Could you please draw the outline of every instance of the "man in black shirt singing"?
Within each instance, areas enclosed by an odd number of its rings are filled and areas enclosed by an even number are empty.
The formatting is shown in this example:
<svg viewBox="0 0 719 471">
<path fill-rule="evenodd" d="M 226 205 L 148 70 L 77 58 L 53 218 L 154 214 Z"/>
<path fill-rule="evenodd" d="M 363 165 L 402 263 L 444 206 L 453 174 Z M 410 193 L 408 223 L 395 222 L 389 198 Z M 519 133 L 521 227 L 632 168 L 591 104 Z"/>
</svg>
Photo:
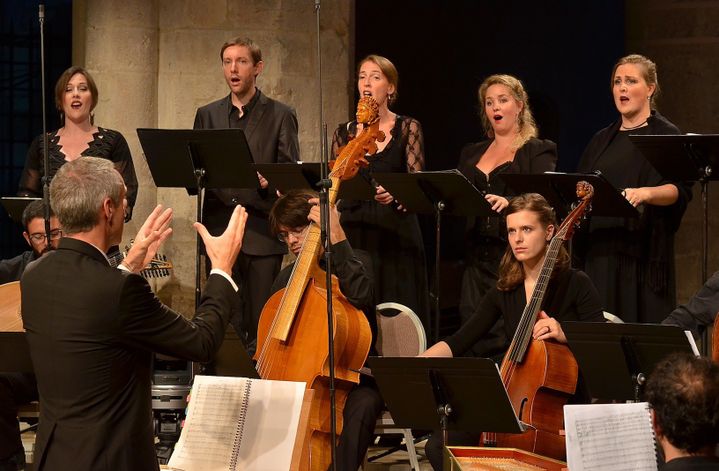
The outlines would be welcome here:
<svg viewBox="0 0 719 471">
<path fill-rule="evenodd" d="M 238 128 L 244 130 L 254 163 L 289 163 L 299 161 L 298 125 L 294 110 L 287 106 L 264 95 L 256 86 L 257 79 L 264 69 L 261 50 L 251 39 L 238 37 L 227 42 L 222 46 L 220 54 L 224 76 L 230 91 L 226 97 L 199 108 L 196 113 L 194 129 L 213 129 Z M 268 181 L 258 174 L 258 186 L 252 189 L 227 189 L 211 190 L 207 192 L 203 208 L 203 221 L 211 234 L 216 235 L 223 230 L 235 205 L 242 204 L 247 210 L 248 218 L 242 251 L 233 269 L 232 276 L 241 287 L 241 312 L 234 313 L 231 323 L 237 332 L 241 335 L 250 354 L 255 350 L 258 319 L 264 305 L 271 293 L 269 288 L 281 267 L 282 256 L 287 252 L 285 246 L 269 233 L 268 214 L 276 198 L 274 190 L 268 187 Z M 238 158 L 234 149 L 227 149 L 226 159 Z"/>
</svg>

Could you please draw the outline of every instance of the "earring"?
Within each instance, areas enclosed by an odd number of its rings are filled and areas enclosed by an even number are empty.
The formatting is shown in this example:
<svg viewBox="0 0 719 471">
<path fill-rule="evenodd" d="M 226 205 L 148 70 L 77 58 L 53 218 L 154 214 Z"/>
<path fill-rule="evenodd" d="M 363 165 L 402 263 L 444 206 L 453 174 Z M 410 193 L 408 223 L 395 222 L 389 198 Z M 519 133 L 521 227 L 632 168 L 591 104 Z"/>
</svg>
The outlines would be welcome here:
<svg viewBox="0 0 719 471">
<path fill-rule="evenodd" d="M 94 125 L 94 112 L 91 112 L 90 115 L 90 121 L 91 125 Z"/>
</svg>

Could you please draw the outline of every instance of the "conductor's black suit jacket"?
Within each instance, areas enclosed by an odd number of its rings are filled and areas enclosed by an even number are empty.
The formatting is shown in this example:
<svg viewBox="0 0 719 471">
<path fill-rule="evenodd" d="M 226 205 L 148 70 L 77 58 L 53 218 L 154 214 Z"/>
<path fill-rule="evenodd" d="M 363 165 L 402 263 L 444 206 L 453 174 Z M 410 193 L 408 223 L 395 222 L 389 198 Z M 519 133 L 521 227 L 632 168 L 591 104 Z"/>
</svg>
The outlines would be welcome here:
<svg viewBox="0 0 719 471">
<path fill-rule="evenodd" d="M 242 249 L 245 254 L 260 256 L 286 254 L 286 245 L 278 240 L 270 234 L 268 219 L 268 214 L 276 198 L 274 189 L 259 189 L 259 183 L 257 189 L 221 189 L 208 191 L 203 210 L 203 221 L 213 235 L 217 235 L 225 229 L 235 205 L 240 204 L 247 209 L 248 217 Z M 254 163 L 290 163 L 299 161 L 298 124 L 294 110 L 286 105 L 262 94 L 260 90 L 255 90 L 260 96 L 248 116 L 244 131 Z M 230 128 L 231 94 L 221 99 L 199 108 L 196 113 L 194 125 L 194 129 L 223 129 Z M 226 158 L 236 157 L 229 148 Z"/>
<path fill-rule="evenodd" d="M 63 238 L 58 248 L 30 265 L 22 277 L 22 313 L 39 389 L 41 412 L 35 450 L 35 470 L 158 470 L 154 448 L 151 402 L 151 361 L 152 351 L 195 361 L 208 361 L 220 345 L 236 294 L 231 284 L 222 275 L 214 274 L 209 277 L 200 306 L 193 320 L 189 321 L 160 302 L 145 279 L 138 275 L 111 268 L 102 253 L 91 245 L 77 239 Z"/>
</svg>

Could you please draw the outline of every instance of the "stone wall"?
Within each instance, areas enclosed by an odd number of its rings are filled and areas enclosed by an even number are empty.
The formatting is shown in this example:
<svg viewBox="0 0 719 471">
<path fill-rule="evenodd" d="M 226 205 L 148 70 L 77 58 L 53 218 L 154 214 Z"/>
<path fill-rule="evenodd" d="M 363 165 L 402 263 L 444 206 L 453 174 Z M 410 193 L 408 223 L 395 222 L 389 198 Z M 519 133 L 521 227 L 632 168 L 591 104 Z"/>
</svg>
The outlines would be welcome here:
<svg viewBox="0 0 719 471">
<path fill-rule="evenodd" d="M 228 91 L 222 73 L 219 51 L 225 40 L 239 35 L 251 37 L 262 47 L 265 68 L 257 83 L 265 94 L 296 108 L 300 130 L 299 136 L 302 160 L 318 161 L 320 136 L 317 64 L 316 20 L 312 2 L 307 0 L 209 0 L 200 2 L 189 0 L 76 0 L 73 4 L 73 62 L 88 68 L 97 82 L 100 94 L 95 123 L 122 131 L 129 143 L 140 183 L 139 197 L 132 222 L 126 226 L 125 239 L 129 240 L 157 202 L 174 208 L 173 234 L 162 250 L 175 265 L 172 278 L 156 281 L 159 297 L 175 308 L 190 314 L 194 301 L 195 233 L 190 224 L 195 220 L 196 199 L 181 189 L 157 189 L 148 170 L 135 130 L 144 127 L 188 129 L 192 127 L 196 108 L 226 95 Z M 349 116 L 348 90 L 354 85 L 350 77 L 353 59 L 352 28 L 353 2 L 323 2 L 321 17 L 324 118 L 330 130 Z"/>
<path fill-rule="evenodd" d="M 719 86 L 717 80 L 719 62 L 719 2 L 664 0 L 637 0 L 627 2 L 626 15 L 626 44 L 628 53 L 635 52 L 645 54 L 657 63 L 662 92 L 659 98 L 659 110 L 684 132 L 705 133 L 719 133 Z M 693 199 L 685 215 L 676 239 L 677 292 L 679 301 L 684 302 L 702 285 L 701 274 L 702 239 L 702 211 L 700 187 L 695 184 Z M 719 183 L 709 183 L 709 206 L 710 210 L 708 275 L 719 269 L 719 246 L 716 242 L 719 231 L 719 219 L 715 216 L 719 210 Z"/>
</svg>

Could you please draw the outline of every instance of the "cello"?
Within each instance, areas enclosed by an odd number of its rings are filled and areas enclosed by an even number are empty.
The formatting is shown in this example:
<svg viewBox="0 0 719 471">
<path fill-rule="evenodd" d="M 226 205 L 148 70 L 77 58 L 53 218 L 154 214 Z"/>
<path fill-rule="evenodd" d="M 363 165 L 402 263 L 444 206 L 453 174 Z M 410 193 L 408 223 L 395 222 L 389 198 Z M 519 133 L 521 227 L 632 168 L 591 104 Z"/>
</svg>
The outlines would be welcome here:
<svg viewBox="0 0 719 471">
<path fill-rule="evenodd" d="M 495 433 L 483 433 L 480 441 L 482 445 L 521 449 L 564 461 L 566 453 L 565 440 L 560 431 L 563 427 L 563 407 L 576 389 L 578 374 L 577 362 L 567 346 L 552 340 L 535 340 L 532 336 L 533 327 L 540 311 L 543 299 L 562 245 L 571 238 L 581 219 L 588 210 L 593 194 L 593 187 L 585 181 L 579 181 L 576 186 L 577 195 L 581 200 L 565 219 L 548 246 L 538 279 L 501 365 L 500 374 L 515 412 L 520 420 L 530 426 L 521 434 Z"/>
<path fill-rule="evenodd" d="M 308 427 L 300 458 L 300 469 L 325 471 L 331 463 L 331 445 L 338 437 L 331 437 L 328 333 L 326 299 L 326 275 L 319 265 L 320 247 L 320 228 L 311 222 L 286 288 L 272 295 L 263 308 L 258 325 L 258 343 L 255 357 L 258 374 L 264 379 L 302 381 L 315 392 L 311 407 Z M 334 343 L 337 434 L 342 430 L 342 411 L 348 394 L 359 381 L 359 372 L 367 357 L 372 340 L 369 324 L 362 311 L 351 305 L 340 291 L 337 279 L 333 275 L 332 282 L 333 310 L 332 315 Z M 335 204 L 341 181 L 354 177 L 362 166 L 369 165 L 365 157 L 377 151 L 376 141 L 384 141 L 384 133 L 379 130 L 378 105 L 371 97 L 362 97 L 357 106 L 357 122 L 363 124 L 363 130 L 344 147 L 340 149 L 329 176 L 332 182 L 328 197 L 330 204 Z"/>
</svg>

